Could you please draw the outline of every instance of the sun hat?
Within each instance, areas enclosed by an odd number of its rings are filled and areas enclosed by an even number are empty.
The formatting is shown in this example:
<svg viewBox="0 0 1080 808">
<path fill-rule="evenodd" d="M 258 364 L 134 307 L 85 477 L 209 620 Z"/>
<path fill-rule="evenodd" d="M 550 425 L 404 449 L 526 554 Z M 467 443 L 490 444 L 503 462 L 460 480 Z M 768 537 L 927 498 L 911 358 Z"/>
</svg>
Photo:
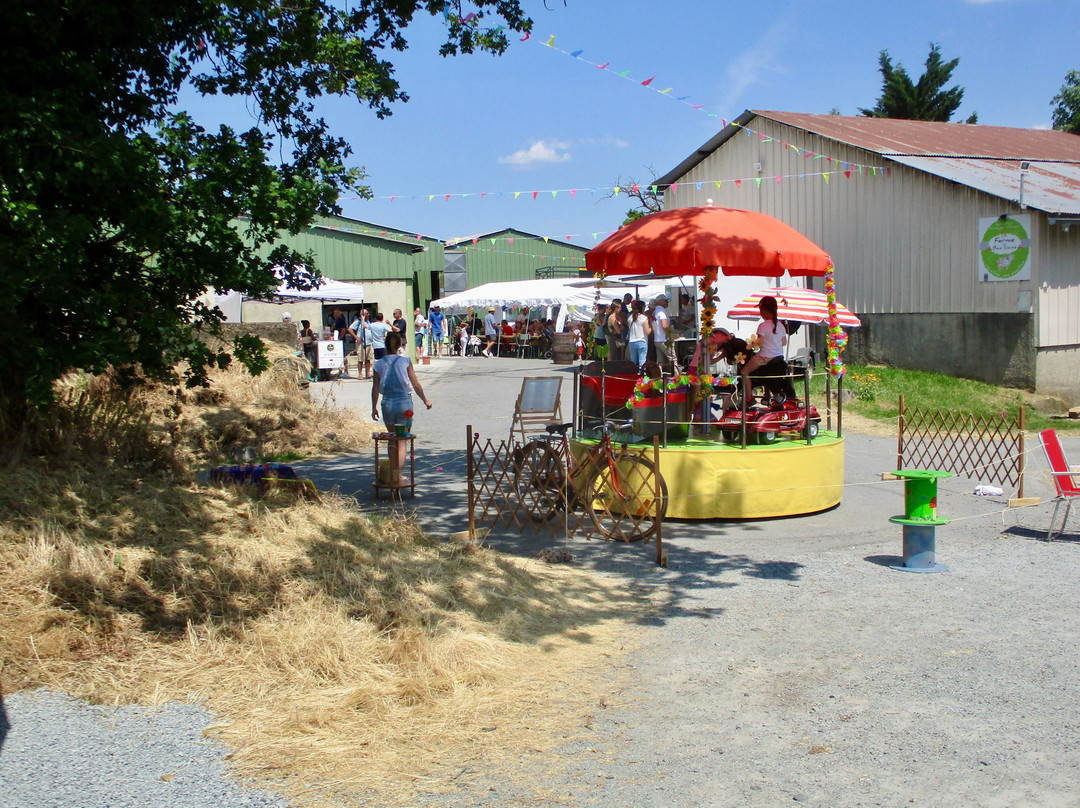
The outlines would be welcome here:
<svg viewBox="0 0 1080 808">
<path fill-rule="evenodd" d="M 493 306 L 489 306 L 487 309 L 487 311 L 492 312 L 496 311 L 496 308 Z"/>
</svg>

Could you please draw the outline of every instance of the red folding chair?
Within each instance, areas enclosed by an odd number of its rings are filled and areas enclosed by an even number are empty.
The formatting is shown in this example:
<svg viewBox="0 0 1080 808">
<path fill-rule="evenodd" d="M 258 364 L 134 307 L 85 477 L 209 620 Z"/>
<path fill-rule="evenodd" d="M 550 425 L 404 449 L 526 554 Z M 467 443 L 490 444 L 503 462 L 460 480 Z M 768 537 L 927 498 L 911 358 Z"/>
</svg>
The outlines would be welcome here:
<svg viewBox="0 0 1080 808">
<path fill-rule="evenodd" d="M 1039 433 L 1040 441 L 1050 467 L 1057 493 L 1054 500 L 1055 505 L 1047 535 L 1047 541 L 1053 540 L 1055 533 L 1053 529 L 1060 506 L 1064 503 L 1066 507 L 1064 517 L 1057 535 L 1063 533 L 1070 512 L 1072 501 L 1080 496 L 1080 485 L 1076 482 L 1080 476 L 1080 471 L 1071 468 L 1066 458 L 1055 429 L 1046 429 Z"/>
</svg>

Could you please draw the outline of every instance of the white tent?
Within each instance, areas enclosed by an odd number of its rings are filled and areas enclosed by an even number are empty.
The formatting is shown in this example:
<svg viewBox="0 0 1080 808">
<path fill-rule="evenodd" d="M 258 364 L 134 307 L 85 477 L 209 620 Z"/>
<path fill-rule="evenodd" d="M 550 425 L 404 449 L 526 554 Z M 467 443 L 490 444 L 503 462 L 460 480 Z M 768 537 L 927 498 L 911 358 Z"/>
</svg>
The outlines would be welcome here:
<svg viewBox="0 0 1080 808">
<path fill-rule="evenodd" d="M 364 301 L 364 288 L 362 284 L 339 281 L 323 277 L 322 285 L 317 288 L 305 291 L 288 288 L 284 281 L 275 292 L 275 297 L 284 300 L 318 300 L 351 303 L 360 303 Z"/>
<path fill-rule="evenodd" d="M 575 278 L 557 278 L 487 283 L 474 288 L 432 301 L 430 305 L 449 310 L 459 310 L 478 307 L 495 306 L 521 306 L 525 307 L 562 306 L 564 311 L 571 308 L 582 313 L 585 319 L 592 318 L 596 289 L 591 286 L 576 288 L 571 284 L 583 282 Z M 607 303 L 628 293 L 646 300 L 664 292 L 664 279 L 657 279 L 657 283 L 642 286 L 628 285 L 624 287 L 614 287 L 607 284 L 601 290 L 601 303 Z"/>
</svg>

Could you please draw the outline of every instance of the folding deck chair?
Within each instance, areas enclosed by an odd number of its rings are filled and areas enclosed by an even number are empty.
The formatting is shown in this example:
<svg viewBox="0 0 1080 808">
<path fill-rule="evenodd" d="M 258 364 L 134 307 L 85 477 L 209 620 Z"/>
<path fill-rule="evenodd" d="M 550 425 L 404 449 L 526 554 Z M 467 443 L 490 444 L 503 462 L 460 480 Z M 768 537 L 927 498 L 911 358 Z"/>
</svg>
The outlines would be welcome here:
<svg viewBox="0 0 1080 808">
<path fill-rule="evenodd" d="M 1059 508 L 1064 503 L 1066 507 L 1064 517 L 1057 535 L 1063 533 L 1070 512 L 1072 501 L 1080 497 L 1080 469 L 1073 470 L 1068 463 L 1056 432 L 1053 428 L 1044 430 L 1039 433 L 1040 441 L 1050 467 L 1057 493 L 1054 499 L 1055 507 L 1047 533 L 1047 541 L 1053 540 L 1055 534 L 1054 527 Z"/>
</svg>

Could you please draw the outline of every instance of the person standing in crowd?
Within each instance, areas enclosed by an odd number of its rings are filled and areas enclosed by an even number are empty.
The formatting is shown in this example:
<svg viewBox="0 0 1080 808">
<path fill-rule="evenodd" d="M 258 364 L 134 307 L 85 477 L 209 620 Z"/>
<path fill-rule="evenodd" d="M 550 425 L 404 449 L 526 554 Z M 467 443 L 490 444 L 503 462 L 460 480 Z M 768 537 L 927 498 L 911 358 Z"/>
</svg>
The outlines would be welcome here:
<svg viewBox="0 0 1080 808">
<path fill-rule="evenodd" d="M 608 314 L 608 310 L 607 305 L 598 303 L 593 323 L 594 331 L 593 335 L 594 345 L 594 358 L 599 359 L 606 359 L 609 354 L 609 350 L 607 346 L 605 326 Z"/>
<path fill-rule="evenodd" d="M 414 311 L 414 337 L 417 356 L 422 355 L 423 346 L 428 324 L 421 310 L 418 306 Z"/>
<path fill-rule="evenodd" d="M 627 342 L 629 351 L 629 359 L 633 362 L 639 373 L 643 372 L 647 356 L 648 344 L 648 339 L 652 332 L 648 318 L 645 313 L 645 303 L 640 300 L 635 300 L 632 305 L 631 314 L 629 318 Z"/>
<path fill-rule="evenodd" d="M 442 344 L 445 335 L 444 330 L 445 322 L 445 318 L 439 306 L 434 306 L 429 318 L 429 325 L 433 347 L 433 352 L 435 356 L 441 356 Z"/>
<path fill-rule="evenodd" d="M 393 332 L 392 328 L 384 320 L 384 316 L 381 312 L 377 312 L 374 316 L 370 329 L 374 358 L 376 362 L 384 356 L 386 352 L 386 346 L 385 341 L 387 336 Z"/>
<path fill-rule="evenodd" d="M 359 377 L 363 380 L 369 379 L 374 359 L 372 349 L 372 341 L 367 308 L 362 308 L 358 313 L 349 328 L 349 333 L 355 342 Z"/>
<path fill-rule="evenodd" d="M 403 317 L 403 313 L 401 309 L 397 308 L 393 310 L 393 318 L 391 323 L 393 330 L 401 336 L 403 345 L 407 345 L 407 322 Z"/>
<path fill-rule="evenodd" d="M 490 306 L 484 318 L 483 323 L 484 333 L 486 344 L 481 354 L 487 357 L 492 357 L 491 349 L 495 344 L 499 337 L 499 331 L 498 322 L 495 315 L 496 310 L 494 306 Z"/>
<path fill-rule="evenodd" d="M 306 320 L 301 320 L 301 329 L 299 335 L 302 350 L 305 356 L 311 365 L 315 367 L 317 363 L 317 354 L 316 337 L 315 333 L 310 326 L 310 321 Z"/>
<path fill-rule="evenodd" d="M 628 319 L 620 300 L 616 298 L 612 300 L 608 317 L 605 328 L 606 339 L 608 346 L 608 359 L 612 361 L 623 361 L 626 357 L 626 334 L 628 323 Z"/>
<path fill-rule="evenodd" d="M 690 295 L 686 292 L 682 292 L 679 297 L 679 311 L 675 320 L 675 327 L 681 337 L 693 338 L 696 333 L 696 319 L 692 302 Z"/>
<path fill-rule="evenodd" d="M 416 376 L 414 368 L 409 358 L 398 354 L 398 350 L 401 346 L 401 335 L 388 330 L 383 351 L 386 355 L 376 361 L 373 372 L 372 403 L 372 421 L 379 421 L 379 396 L 382 395 L 382 419 L 387 432 L 396 424 L 405 424 L 407 430 L 411 432 L 411 418 L 404 414 L 413 410 L 413 391 L 419 396 L 429 411 L 432 407 L 432 402 L 428 400 Z M 406 459 L 407 443 L 404 439 L 393 442 L 389 455 L 392 475 L 402 485 L 409 483 L 401 475 Z M 381 314 L 376 314 L 376 321 L 373 326 L 379 323 Z"/>
<path fill-rule="evenodd" d="M 468 326 L 468 322 L 466 319 L 462 319 L 458 331 L 458 340 L 460 347 L 460 357 L 466 357 L 467 355 L 469 340 L 470 336 Z"/>
<path fill-rule="evenodd" d="M 666 308 L 668 304 L 668 299 L 666 295 L 662 294 L 654 298 L 651 305 L 652 309 L 653 340 L 656 353 L 656 361 L 663 366 L 672 362 L 671 351 L 667 343 L 669 323 L 669 318 Z"/>
</svg>

